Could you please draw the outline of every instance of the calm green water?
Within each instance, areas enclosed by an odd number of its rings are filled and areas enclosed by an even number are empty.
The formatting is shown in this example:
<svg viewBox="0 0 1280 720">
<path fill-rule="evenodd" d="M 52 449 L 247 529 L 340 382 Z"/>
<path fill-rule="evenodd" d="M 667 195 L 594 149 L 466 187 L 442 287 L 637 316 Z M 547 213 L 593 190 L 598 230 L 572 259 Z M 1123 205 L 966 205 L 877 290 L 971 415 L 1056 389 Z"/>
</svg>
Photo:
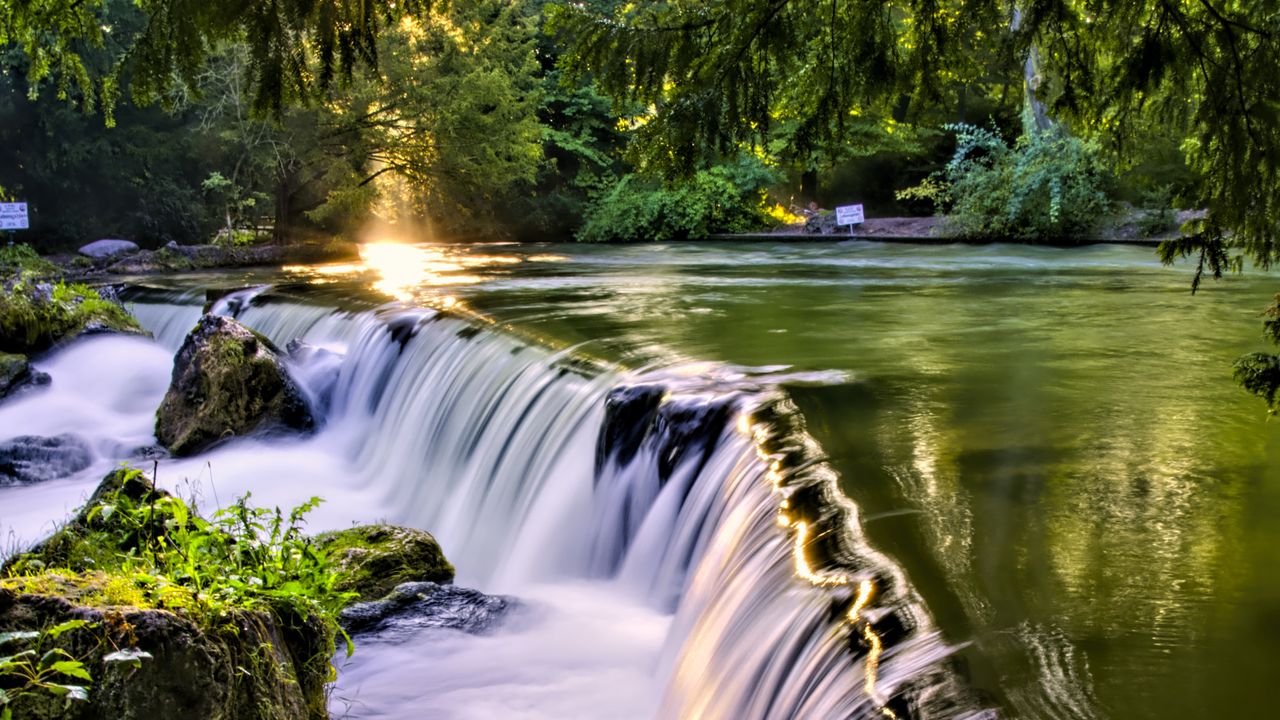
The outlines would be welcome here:
<svg viewBox="0 0 1280 720">
<path fill-rule="evenodd" d="M 379 259 L 385 290 L 399 296 L 470 307 L 521 329 L 633 366 L 701 361 L 848 373 L 849 381 L 793 388 L 812 430 L 842 470 L 846 492 L 861 506 L 871 540 L 901 563 L 959 652 L 973 683 L 1016 717 L 1210 718 L 1272 714 L 1271 687 L 1280 661 L 1280 428 L 1230 380 L 1230 361 L 1243 352 L 1264 349 L 1257 313 L 1276 289 L 1271 278 L 1258 274 L 1217 283 L 1192 298 L 1187 268 L 1161 268 L 1148 248 L 1105 246 L 1068 250 L 1006 246 L 966 247 L 833 243 L 760 245 L 704 244 L 624 247 L 494 246 L 427 248 L 419 260 Z"/>
</svg>

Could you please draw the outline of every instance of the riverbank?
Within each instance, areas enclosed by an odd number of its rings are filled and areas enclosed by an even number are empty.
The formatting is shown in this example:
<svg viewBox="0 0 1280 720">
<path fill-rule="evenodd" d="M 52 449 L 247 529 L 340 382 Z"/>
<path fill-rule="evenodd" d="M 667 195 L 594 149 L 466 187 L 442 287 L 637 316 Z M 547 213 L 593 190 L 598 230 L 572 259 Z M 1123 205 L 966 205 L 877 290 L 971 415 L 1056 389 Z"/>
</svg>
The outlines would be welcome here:
<svg viewBox="0 0 1280 720">
<path fill-rule="evenodd" d="M 1173 212 L 1164 226 L 1160 227 L 1148 211 L 1130 210 L 1103 221 L 1093 231 L 1075 237 L 1027 240 L 1018 238 L 982 239 L 964 238 L 948 231 L 945 216 L 868 218 L 858 226 L 836 226 L 834 215 L 826 214 L 812 216 L 802 223 L 783 225 L 771 230 L 749 233 L 716 234 L 707 239 L 741 241 L 827 241 L 837 239 L 847 239 L 902 243 L 943 244 L 957 243 L 984 244 L 999 242 L 1060 247 L 1072 247 L 1099 244 L 1123 244 L 1153 247 L 1179 236 L 1181 225 L 1204 216 L 1204 210 Z"/>
<path fill-rule="evenodd" d="M 359 258 L 359 244 L 335 238 L 329 240 L 279 244 L 274 243 L 248 246 L 194 245 L 170 245 L 154 250 L 141 249 L 100 258 L 92 258 L 82 254 L 62 253 L 46 256 L 46 260 L 58 266 L 61 275 L 72 280 L 89 280 L 110 275 L 137 275 L 292 264 L 305 264 L 348 261 Z"/>
</svg>

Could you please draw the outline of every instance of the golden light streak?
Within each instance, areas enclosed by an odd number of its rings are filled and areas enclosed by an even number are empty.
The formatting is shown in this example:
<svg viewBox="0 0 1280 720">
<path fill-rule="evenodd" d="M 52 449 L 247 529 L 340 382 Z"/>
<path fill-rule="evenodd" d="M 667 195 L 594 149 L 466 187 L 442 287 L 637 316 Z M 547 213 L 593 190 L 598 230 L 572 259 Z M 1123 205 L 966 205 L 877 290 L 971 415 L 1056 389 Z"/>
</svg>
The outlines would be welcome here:
<svg viewBox="0 0 1280 720">
<path fill-rule="evenodd" d="M 790 505 L 780 459 L 770 456 L 764 449 L 764 442 L 768 437 L 767 430 L 760 426 L 754 426 L 748 414 L 743 413 L 738 416 L 736 428 L 739 433 L 753 436 L 758 457 L 767 464 L 766 476 L 775 492 L 782 496 L 776 521 L 780 527 L 794 530 L 793 558 L 796 575 L 812 585 L 819 587 L 836 587 L 852 585 L 856 579 L 847 573 L 824 573 L 815 571 L 806 553 L 811 531 L 808 522 L 792 518 L 789 513 Z M 886 704 L 878 689 L 879 662 L 883 651 L 883 643 L 870 621 L 862 617 L 874 594 L 875 586 L 869 577 L 857 580 L 857 594 L 845 617 L 853 632 L 859 634 L 868 643 L 868 653 L 864 663 L 864 691 L 885 717 L 896 720 L 897 716 Z"/>
<path fill-rule="evenodd" d="M 858 623 L 862 610 L 866 607 L 870 600 L 873 590 L 873 585 L 870 579 L 863 579 L 859 584 L 859 593 L 855 601 L 848 614 L 848 618 L 851 623 Z"/>
</svg>

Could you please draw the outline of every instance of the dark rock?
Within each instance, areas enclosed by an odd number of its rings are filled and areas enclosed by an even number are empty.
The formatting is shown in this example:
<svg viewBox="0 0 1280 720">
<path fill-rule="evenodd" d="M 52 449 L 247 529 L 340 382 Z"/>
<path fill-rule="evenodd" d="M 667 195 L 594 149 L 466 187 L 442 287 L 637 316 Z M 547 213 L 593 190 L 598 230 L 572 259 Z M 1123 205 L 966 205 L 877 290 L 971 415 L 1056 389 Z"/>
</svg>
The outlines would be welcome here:
<svg viewBox="0 0 1280 720">
<path fill-rule="evenodd" d="M 370 601 L 383 597 L 401 583 L 426 580 L 442 583 L 452 582 L 455 572 L 434 537 L 425 531 L 390 525 L 369 525 L 320 534 L 315 540 L 333 562 L 338 575 L 335 590 L 358 593 L 361 600 Z"/>
<path fill-rule="evenodd" d="M 64 434 L 52 437 L 22 436 L 0 442 L 0 486 L 35 483 L 67 477 L 88 467 L 91 461 L 91 455 L 86 444 L 74 435 Z"/>
<path fill-rule="evenodd" d="M 424 629 L 451 629 L 473 634 L 481 634 L 497 626 L 511 610 L 519 606 L 518 601 L 511 597 L 486 595 L 476 590 L 431 582 L 408 582 L 396 586 L 392 592 L 379 601 L 357 603 L 343 610 L 339 620 L 344 629 L 352 635 L 378 634 L 384 639 L 396 639 Z"/>
<path fill-rule="evenodd" d="M 268 340 L 230 318 L 205 314 L 186 339 L 176 358 L 170 387 L 157 413 L 156 434 L 158 441 L 176 456 L 190 455 L 206 449 L 226 438 L 280 430 L 311 431 L 316 423 L 301 389 L 284 368 L 279 350 Z"/>
<path fill-rule="evenodd" d="M 116 239 L 101 239 L 82 246 L 78 251 L 81 255 L 99 260 L 105 259 L 120 255 L 135 253 L 140 250 L 139 246 L 131 241 Z"/>
<path fill-rule="evenodd" d="M 14 397 L 30 389 L 50 384 L 51 380 L 49 375 L 33 368 L 25 356 L 21 355 L 0 352 L 0 402 L 9 397 Z"/>
<path fill-rule="evenodd" d="M 806 220 L 803 231 L 807 234 L 818 234 L 829 235 L 843 232 L 847 234 L 847 228 L 842 228 L 835 223 L 837 219 L 835 213 L 823 213 L 809 216 Z"/>
</svg>

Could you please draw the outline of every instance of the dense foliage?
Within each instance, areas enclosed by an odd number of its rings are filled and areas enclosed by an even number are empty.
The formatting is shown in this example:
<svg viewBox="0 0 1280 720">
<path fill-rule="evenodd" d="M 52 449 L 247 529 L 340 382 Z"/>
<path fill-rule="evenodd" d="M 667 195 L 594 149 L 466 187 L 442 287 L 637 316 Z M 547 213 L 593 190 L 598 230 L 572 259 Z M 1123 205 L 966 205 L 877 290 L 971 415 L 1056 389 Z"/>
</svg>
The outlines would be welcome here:
<svg viewBox="0 0 1280 720">
<path fill-rule="evenodd" d="M 948 231 L 962 238 L 1042 240 L 1078 236 L 1095 226 L 1110 205 L 1105 189 L 1109 175 L 1095 145 L 1055 130 L 1022 135 L 1012 148 L 992 130 L 965 125 L 954 125 L 958 143 L 954 155 L 941 172 L 903 195 L 929 197 L 946 210 L 944 221 Z"/>
<path fill-rule="evenodd" d="M 42 83 L 53 82 L 60 97 L 76 94 L 86 108 L 98 101 L 109 113 L 125 85 L 134 99 L 146 103 L 169 98 L 175 89 L 194 88 L 208 55 L 227 43 L 241 43 L 248 49 L 250 61 L 246 72 L 254 107 L 277 112 L 288 104 L 316 97 L 339 79 L 350 79 L 358 66 L 377 67 L 379 34 L 402 18 L 418 16 L 430 9 L 430 0 L 334 0 L 311 2 L 304 0 L 225 0 L 218 2 L 183 0 L 135 0 L 146 21 L 137 29 L 120 30 L 110 21 L 123 4 L 112 0 L 37 0 L 8 3 L 0 15 L 0 47 L 18 45 L 28 59 L 26 78 L 34 92 Z M 93 50 L 113 44 L 120 50 L 108 65 L 98 62 Z"/>
<path fill-rule="evenodd" d="M 626 176 L 599 197 L 589 209 L 578 239 L 589 242 L 682 240 L 704 238 L 713 233 L 750 232 L 772 224 L 765 193 L 767 187 L 777 181 L 777 175 L 753 158 L 744 158 L 731 165 L 723 165 L 670 182 L 637 174 Z"/>
</svg>

